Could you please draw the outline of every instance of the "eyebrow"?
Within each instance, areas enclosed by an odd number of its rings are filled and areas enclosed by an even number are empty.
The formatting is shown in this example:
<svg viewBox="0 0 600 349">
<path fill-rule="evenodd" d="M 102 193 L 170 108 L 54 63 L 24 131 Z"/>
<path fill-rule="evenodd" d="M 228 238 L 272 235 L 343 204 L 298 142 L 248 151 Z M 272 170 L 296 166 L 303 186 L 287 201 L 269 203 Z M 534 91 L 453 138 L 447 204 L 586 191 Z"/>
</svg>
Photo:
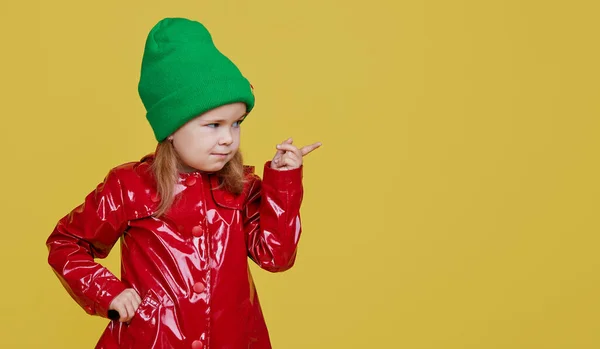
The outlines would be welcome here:
<svg viewBox="0 0 600 349">
<path fill-rule="evenodd" d="M 207 119 L 202 121 L 207 122 L 213 123 L 217 122 L 225 122 L 229 120 L 221 119 Z M 248 114 L 245 114 L 240 117 L 236 119 L 236 121 L 243 120 L 247 117 Z"/>
</svg>

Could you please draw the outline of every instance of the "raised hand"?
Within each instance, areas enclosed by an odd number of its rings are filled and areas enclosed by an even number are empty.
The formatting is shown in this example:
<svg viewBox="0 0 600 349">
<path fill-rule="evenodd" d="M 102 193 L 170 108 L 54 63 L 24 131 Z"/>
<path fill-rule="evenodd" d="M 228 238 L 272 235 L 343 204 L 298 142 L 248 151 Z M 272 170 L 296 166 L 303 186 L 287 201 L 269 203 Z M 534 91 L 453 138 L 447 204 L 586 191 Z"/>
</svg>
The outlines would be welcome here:
<svg viewBox="0 0 600 349">
<path fill-rule="evenodd" d="M 293 139 L 290 138 L 276 146 L 277 151 L 271 162 L 271 168 L 277 170 L 290 170 L 298 168 L 303 165 L 303 157 L 323 145 L 319 142 L 299 148 L 293 145 Z"/>
</svg>

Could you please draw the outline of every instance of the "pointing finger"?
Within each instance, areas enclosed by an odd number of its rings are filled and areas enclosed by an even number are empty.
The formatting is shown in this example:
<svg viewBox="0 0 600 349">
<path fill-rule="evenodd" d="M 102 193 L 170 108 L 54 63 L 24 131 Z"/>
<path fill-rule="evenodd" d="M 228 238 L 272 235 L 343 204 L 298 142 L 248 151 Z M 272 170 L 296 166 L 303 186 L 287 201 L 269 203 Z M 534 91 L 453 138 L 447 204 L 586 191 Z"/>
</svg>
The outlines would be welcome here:
<svg viewBox="0 0 600 349">
<path fill-rule="evenodd" d="M 301 152 L 302 156 L 304 156 L 308 154 L 318 148 L 323 144 L 319 142 L 313 144 L 305 146 L 306 147 L 301 148 Z"/>
</svg>

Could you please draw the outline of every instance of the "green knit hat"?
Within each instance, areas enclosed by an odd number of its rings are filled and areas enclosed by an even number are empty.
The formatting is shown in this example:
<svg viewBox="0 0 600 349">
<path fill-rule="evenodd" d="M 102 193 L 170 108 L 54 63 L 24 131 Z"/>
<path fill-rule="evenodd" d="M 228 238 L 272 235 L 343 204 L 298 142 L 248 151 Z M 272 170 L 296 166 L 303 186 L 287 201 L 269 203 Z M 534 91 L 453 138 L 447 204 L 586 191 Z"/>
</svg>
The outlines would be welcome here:
<svg viewBox="0 0 600 349">
<path fill-rule="evenodd" d="M 147 112 L 146 117 L 150 124 L 158 141 L 162 141 L 190 120 L 207 111 L 223 105 L 238 102 L 246 103 L 248 113 L 253 109 L 255 101 L 251 85 L 232 61 L 225 56 L 215 47 L 210 33 L 201 23 L 183 18 L 165 18 L 158 22 L 151 30 L 147 38 L 142 63 L 138 92 Z"/>
</svg>

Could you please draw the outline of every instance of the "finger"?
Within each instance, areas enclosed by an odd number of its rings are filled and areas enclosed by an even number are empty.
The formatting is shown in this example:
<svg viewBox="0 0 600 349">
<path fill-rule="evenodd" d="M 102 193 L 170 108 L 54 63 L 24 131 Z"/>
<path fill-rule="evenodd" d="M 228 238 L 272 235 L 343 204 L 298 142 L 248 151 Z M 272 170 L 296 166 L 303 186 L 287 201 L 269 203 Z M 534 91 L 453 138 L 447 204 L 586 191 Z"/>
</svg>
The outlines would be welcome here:
<svg viewBox="0 0 600 349">
<path fill-rule="evenodd" d="M 141 303 L 141 300 L 139 296 L 135 296 L 137 297 L 134 297 L 133 302 L 132 300 L 133 308 L 134 312 L 136 312 L 138 308 Z"/>
<path fill-rule="evenodd" d="M 280 156 L 284 154 L 286 152 L 283 150 L 279 149 L 280 147 L 283 143 L 279 144 L 277 144 L 276 147 L 277 150 L 275 154 L 274 158 Z"/>
<path fill-rule="evenodd" d="M 128 303 L 124 303 L 123 306 L 124 311 L 124 315 L 122 315 L 123 320 L 121 321 L 124 322 L 128 322 L 132 317 L 132 308 L 130 304 Z"/>
<path fill-rule="evenodd" d="M 135 296 L 134 295 L 130 290 L 126 290 L 123 294 L 123 299 L 122 297 L 123 304 L 127 305 L 128 304 L 133 302 Z"/>
<path fill-rule="evenodd" d="M 279 167 L 281 163 L 282 159 L 284 155 L 284 154 L 278 152 L 273 158 L 271 161 L 272 165 Z"/>
<path fill-rule="evenodd" d="M 138 294 L 135 290 L 131 289 L 130 291 L 129 289 L 128 295 L 127 293 L 128 298 L 132 301 L 140 299 Z"/>
<path fill-rule="evenodd" d="M 294 162 L 297 163 L 301 163 L 302 161 L 302 157 L 300 154 L 293 152 L 286 152 L 283 156 L 283 158 L 290 159 Z"/>
<path fill-rule="evenodd" d="M 274 156 L 272 160 L 273 163 L 276 164 L 280 161 L 281 157 L 284 155 L 283 152 L 278 150 L 276 154 Z"/>
<path fill-rule="evenodd" d="M 121 322 L 125 322 L 127 319 L 127 311 L 124 305 L 120 303 L 115 305 L 115 310 L 117 310 L 120 316 L 119 321 Z"/>
<path fill-rule="evenodd" d="M 134 303 L 128 302 L 125 304 L 126 310 L 127 308 L 127 313 L 128 315 L 126 321 L 128 321 L 132 319 L 135 313 L 135 310 L 133 304 Z"/>
<path fill-rule="evenodd" d="M 299 168 L 300 166 L 297 162 L 292 159 L 287 159 L 284 163 L 281 168 L 284 169 L 288 170 L 295 169 Z"/>
<path fill-rule="evenodd" d="M 286 140 L 285 140 L 279 144 L 275 146 L 279 149 L 279 146 L 282 145 L 287 144 L 291 144 L 293 143 L 293 139 L 291 137 Z M 277 153 L 279 153 L 283 155 L 284 151 L 278 150 Z"/>
<path fill-rule="evenodd" d="M 300 151 L 296 146 L 289 144 L 281 144 L 276 147 L 280 150 L 287 151 L 295 153 L 299 156 L 301 156 L 301 152 Z"/>
<path fill-rule="evenodd" d="M 304 156 L 308 154 L 318 148 L 323 144 L 319 142 L 318 142 L 310 145 L 308 145 L 300 149 L 301 151 L 302 156 Z"/>
<path fill-rule="evenodd" d="M 135 298 L 136 301 L 138 305 L 141 304 L 141 300 L 142 302 L 141 298 L 137 292 L 134 292 Z"/>
<path fill-rule="evenodd" d="M 301 159 L 295 156 L 291 156 L 292 153 L 288 153 L 283 157 L 282 162 L 282 167 L 295 168 L 296 168 L 300 167 L 301 163 Z"/>
</svg>

